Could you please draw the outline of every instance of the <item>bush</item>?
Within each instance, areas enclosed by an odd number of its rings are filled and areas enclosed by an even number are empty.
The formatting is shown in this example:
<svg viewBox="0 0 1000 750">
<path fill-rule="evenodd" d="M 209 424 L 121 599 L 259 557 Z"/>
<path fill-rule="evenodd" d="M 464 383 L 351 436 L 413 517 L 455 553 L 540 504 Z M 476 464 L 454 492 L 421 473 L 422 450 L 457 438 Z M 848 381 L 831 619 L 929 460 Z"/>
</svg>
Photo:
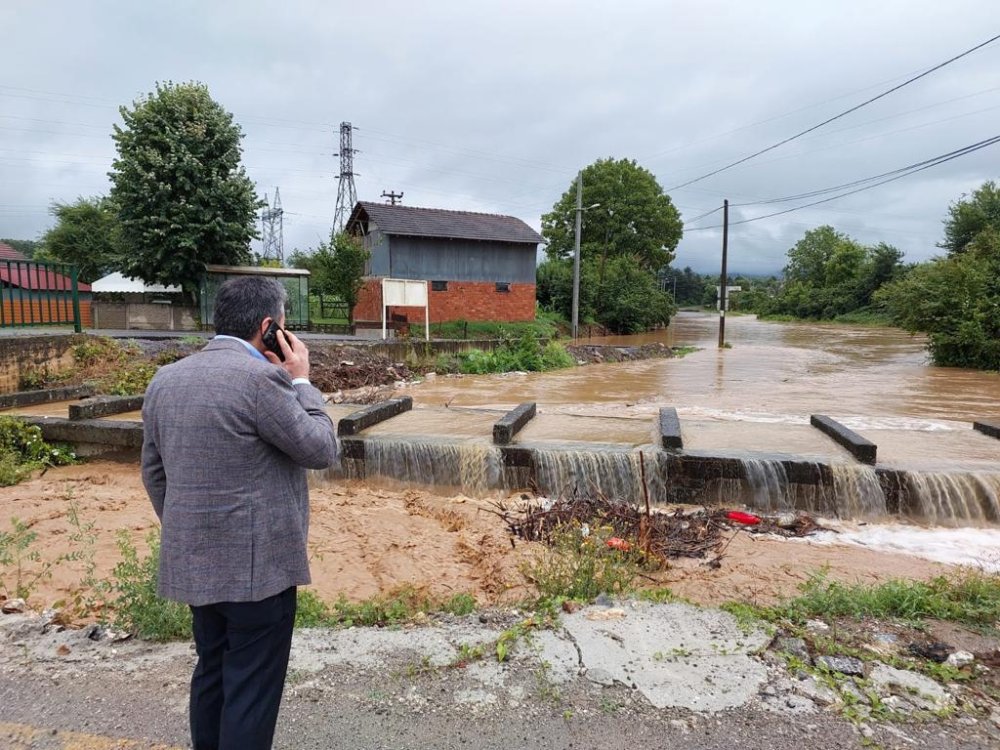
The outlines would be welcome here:
<svg viewBox="0 0 1000 750">
<path fill-rule="evenodd" d="M 75 462 L 76 457 L 72 450 L 65 446 L 46 443 L 42 437 L 41 428 L 36 425 L 30 425 L 19 419 L 8 416 L 0 416 L 0 486 L 10 486 L 18 483 L 27 477 L 33 471 L 50 466 L 66 465 Z"/>
<path fill-rule="evenodd" d="M 188 606 L 161 598 L 157 593 L 160 544 L 159 532 L 154 530 L 147 535 L 146 539 L 150 552 L 142 558 L 125 530 L 118 533 L 117 545 L 123 559 L 115 567 L 110 588 L 113 596 L 109 603 L 113 616 L 113 625 L 143 638 L 155 641 L 182 640 L 191 638 L 191 613 Z"/>
<path fill-rule="evenodd" d="M 575 362 L 562 345 L 555 342 L 549 342 L 543 347 L 537 337 L 532 331 L 527 331 L 515 339 L 506 335 L 491 353 L 475 349 L 458 355 L 458 371 L 468 374 L 481 374 L 518 371 L 543 371 L 573 366 Z"/>
</svg>

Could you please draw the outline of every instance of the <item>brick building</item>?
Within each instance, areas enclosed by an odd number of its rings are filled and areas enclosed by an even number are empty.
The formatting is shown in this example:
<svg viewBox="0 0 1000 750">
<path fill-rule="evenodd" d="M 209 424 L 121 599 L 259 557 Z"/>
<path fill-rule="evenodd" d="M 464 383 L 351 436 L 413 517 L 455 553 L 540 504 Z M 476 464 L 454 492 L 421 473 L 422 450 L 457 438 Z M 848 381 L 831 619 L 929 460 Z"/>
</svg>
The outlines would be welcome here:
<svg viewBox="0 0 1000 750">
<path fill-rule="evenodd" d="M 355 324 L 360 327 L 381 326 L 381 279 L 388 278 L 427 281 L 430 323 L 456 320 L 479 321 L 521 321 L 534 319 L 536 303 L 536 255 L 541 236 L 521 220 L 510 216 L 360 202 L 355 207 L 346 225 L 346 231 L 360 238 L 371 254 L 365 283 L 354 311 Z M 424 321 L 424 308 L 390 308 L 388 314 L 391 320 L 415 323 Z"/>
</svg>

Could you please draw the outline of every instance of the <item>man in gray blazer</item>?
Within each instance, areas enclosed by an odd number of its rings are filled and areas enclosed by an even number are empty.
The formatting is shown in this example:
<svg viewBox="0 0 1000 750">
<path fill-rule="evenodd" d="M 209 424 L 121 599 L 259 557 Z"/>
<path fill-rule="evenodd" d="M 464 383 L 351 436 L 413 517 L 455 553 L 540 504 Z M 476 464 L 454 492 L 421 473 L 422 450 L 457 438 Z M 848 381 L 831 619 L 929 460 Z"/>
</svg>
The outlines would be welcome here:
<svg viewBox="0 0 1000 750">
<path fill-rule="evenodd" d="M 191 606 L 198 661 L 192 680 L 189 708 L 194 750 L 270 749 L 286 674 L 296 607 L 296 586 L 310 583 L 307 548 L 309 510 L 306 468 L 324 469 L 338 462 L 338 444 L 320 392 L 309 382 L 309 349 L 295 336 L 279 329 L 269 351 L 264 334 L 284 325 L 285 289 L 279 282 L 259 275 L 229 280 L 219 288 L 214 313 L 215 338 L 201 351 L 160 369 L 147 389 L 143 409 L 142 477 L 162 527 L 159 594 Z"/>
</svg>

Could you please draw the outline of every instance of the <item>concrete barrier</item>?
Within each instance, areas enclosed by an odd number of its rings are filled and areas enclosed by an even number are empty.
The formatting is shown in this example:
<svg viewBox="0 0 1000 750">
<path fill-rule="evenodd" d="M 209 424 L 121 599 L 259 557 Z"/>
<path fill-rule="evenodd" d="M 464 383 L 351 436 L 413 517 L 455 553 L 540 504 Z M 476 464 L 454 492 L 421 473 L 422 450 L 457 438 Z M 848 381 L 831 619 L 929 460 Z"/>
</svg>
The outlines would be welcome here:
<svg viewBox="0 0 1000 750">
<path fill-rule="evenodd" d="M 493 425 L 493 443 L 499 445 L 507 445 L 511 443 L 514 437 L 536 414 L 536 402 L 524 402 L 506 414 Z"/>
<path fill-rule="evenodd" d="M 1000 422 L 984 421 L 975 421 L 973 424 L 973 429 L 987 436 L 1000 439 Z"/>
<path fill-rule="evenodd" d="M 68 386 L 30 391 L 24 391 L 0 395 L 0 409 L 7 409 L 18 408 L 51 402 L 90 397 L 94 392 L 94 388 L 90 386 Z"/>
<path fill-rule="evenodd" d="M 659 411 L 659 427 L 662 447 L 667 450 L 681 450 L 683 447 L 683 442 L 678 414 L 674 407 L 662 407 Z"/>
<path fill-rule="evenodd" d="M 876 464 L 877 448 L 875 444 L 838 422 L 827 416 L 821 415 L 811 415 L 810 420 L 811 424 L 826 434 L 846 449 L 860 462 L 872 465 Z"/>
<path fill-rule="evenodd" d="M 337 436 L 344 436 L 355 435 L 363 430 L 410 410 L 412 406 L 412 397 L 406 396 L 368 406 L 341 419 L 338 424 Z"/>
<path fill-rule="evenodd" d="M 69 419 L 73 421 L 92 419 L 138 410 L 142 408 L 144 397 L 140 396 L 96 396 L 85 400 L 79 404 L 70 404 L 68 409 Z"/>
<path fill-rule="evenodd" d="M 138 422 L 120 422 L 101 420 L 84 420 L 72 421 L 64 418 L 27 416 L 22 418 L 26 423 L 38 425 L 41 429 L 44 440 L 52 442 L 64 442 L 76 445 L 103 446 L 109 448 L 121 448 L 140 449 L 143 441 L 143 426 Z"/>
</svg>

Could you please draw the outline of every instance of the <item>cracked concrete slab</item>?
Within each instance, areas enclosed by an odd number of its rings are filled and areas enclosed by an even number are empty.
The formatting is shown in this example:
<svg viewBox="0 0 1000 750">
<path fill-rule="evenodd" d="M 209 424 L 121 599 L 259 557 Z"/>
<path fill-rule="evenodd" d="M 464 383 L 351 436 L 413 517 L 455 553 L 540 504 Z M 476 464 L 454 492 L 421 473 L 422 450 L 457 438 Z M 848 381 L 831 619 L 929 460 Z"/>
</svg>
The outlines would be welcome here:
<svg viewBox="0 0 1000 750">
<path fill-rule="evenodd" d="M 681 603 L 657 604 L 634 602 L 624 608 L 624 616 L 609 619 L 600 617 L 601 607 L 587 607 L 563 618 L 564 630 L 575 643 L 588 678 L 601 684 L 613 681 L 638 690 L 657 708 L 677 707 L 706 712 L 714 712 L 745 704 L 753 698 L 768 676 L 764 665 L 750 656 L 765 646 L 770 637 L 762 630 L 743 631 L 731 616 L 721 611 L 704 609 Z M 560 657 L 543 649 L 540 657 L 551 662 Z"/>
</svg>

